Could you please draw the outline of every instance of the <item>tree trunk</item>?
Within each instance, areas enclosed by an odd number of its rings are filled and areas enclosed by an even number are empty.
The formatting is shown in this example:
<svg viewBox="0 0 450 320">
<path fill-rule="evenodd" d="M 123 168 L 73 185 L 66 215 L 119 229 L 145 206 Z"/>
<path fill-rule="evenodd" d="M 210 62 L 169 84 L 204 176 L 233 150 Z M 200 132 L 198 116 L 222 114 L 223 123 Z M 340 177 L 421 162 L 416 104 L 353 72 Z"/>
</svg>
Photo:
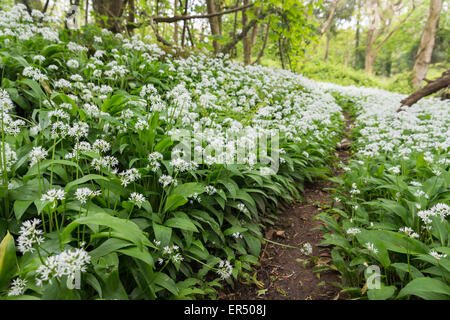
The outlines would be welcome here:
<svg viewBox="0 0 450 320">
<path fill-rule="evenodd" d="M 329 48 L 330 40 L 331 36 L 330 33 L 327 33 L 326 38 L 326 45 L 324 59 L 325 63 L 327 61 L 329 53 Z"/>
<path fill-rule="evenodd" d="M 249 35 L 250 34 L 246 34 L 243 39 L 243 52 L 244 64 L 248 66 L 251 62 L 251 39 Z M 246 15 L 247 10 L 242 11 L 242 25 L 244 29 L 248 24 L 248 18 L 247 13 Z M 249 0 L 244 0 L 244 5 L 248 5 L 249 4 Z"/>
<path fill-rule="evenodd" d="M 376 51 L 374 44 L 376 39 L 376 35 L 375 35 L 380 19 L 377 8 L 378 0 L 370 0 L 369 6 L 370 16 L 370 23 L 367 34 L 367 38 L 365 58 L 365 73 L 372 73 L 376 56 Z"/>
<path fill-rule="evenodd" d="M 128 7 L 127 26 L 127 30 L 130 35 L 132 34 L 135 27 L 135 13 L 136 9 L 135 8 L 135 4 L 134 0 L 128 0 Z"/>
<path fill-rule="evenodd" d="M 209 22 L 211 30 L 211 35 L 216 36 L 220 35 L 220 27 L 219 20 L 217 16 L 215 16 L 209 18 Z M 215 0 L 207 0 L 207 10 L 208 14 L 213 14 L 217 12 L 216 7 Z M 218 54 L 220 50 L 220 44 L 217 40 L 213 40 L 214 54 Z"/>
<path fill-rule="evenodd" d="M 435 42 L 435 38 L 437 31 L 439 23 L 440 15 L 442 8 L 443 0 L 431 0 L 430 5 L 428 17 L 427 21 L 425 25 L 422 37 L 417 53 L 412 73 L 412 84 L 415 89 L 421 86 L 422 82 L 426 75 L 430 63 L 433 50 Z"/>
<path fill-rule="evenodd" d="M 449 69 L 443 73 L 440 78 L 436 79 L 432 81 L 428 81 L 428 83 L 425 87 L 421 88 L 413 93 L 409 96 L 401 101 L 401 106 L 411 106 L 422 98 L 434 93 L 442 89 L 450 87 L 450 69 Z M 397 111 L 398 113 L 403 109 L 400 107 Z"/>
<path fill-rule="evenodd" d="M 187 26 L 188 21 L 186 19 L 183 24 L 182 36 L 181 43 L 182 47 L 186 46 L 185 45 L 185 42 Z M 188 0 L 185 0 L 184 7 L 184 15 L 187 15 L 188 5 Z"/>
<path fill-rule="evenodd" d="M 353 68 L 357 68 L 356 67 L 358 60 L 359 55 L 360 35 L 360 27 L 361 13 L 360 15 L 361 7 L 361 0 L 358 0 L 357 5 L 356 27 L 355 42 L 355 48 L 353 64 Z"/>
<path fill-rule="evenodd" d="M 270 29 L 270 19 L 267 23 L 266 28 L 266 30 L 262 47 L 259 53 L 257 58 L 252 64 L 260 63 L 260 61 L 262 57 L 264 54 L 265 49 L 267 44 L 268 36 Z"/>
<path fill-rule="evenodd" d="M 89 10 L 89 0 L 86 0 L 85 5 L 85 25 L 88 25 Z"/>
<path fill-rule="evenodd" d="M 174 39 L 175 46 L 178 46 L 178 22 L 175 22 L 174 29 L 174 35 L 173 39 Z M 174 0 L 174 16 L 177 16 L 178 14 L 178 0 Z"/>
<path fill-rule="evenodd" d="M 97 0 L 93 0 L 93 7 L 97 14 L 98 15 L 97 20 L 100 25 L 104 27 L 113 32 L 122 32 L 123 28 L 120 22 L 120 19 L 123 13 L 124 0 L 113 0 L 109 1 Z M 105 17 L 103 20 L 101 16 Z"/>
<path fill-rule="evenodd" d="M 376 51 L 371 50 L 366 53 L 365 62 L 365 72 L 371 74 L 373 73 L 375 61 L 376 59 Z"/>
<path fill-rule="evenodd" d="M 237 33 L 238 19 L 238 11 L 236 11 L 234 17 L 233 31 L 232 36 L 233 39 L 236 38 Z M 232 57 L 236 58 L 237 56 L 237 50 L 235 47 L 231 53 Z M 235 6 L 238 7 L 240 2 L 240 0 L 237 0 Z"/>
<path fill-rule="evenodd" d="M 29 10 L 37 10 L 41 11 L 43 10 L 43 6 L 40 0 L 16 0 L 15 3 L 18 4 L 24 4 L 27 8 Z"/>
<path fill-rule="evenodd" d="M 334 17 L 337 5 L 340 0 L 335 0 L 332 5 L 330 13 L 326 21 L 321 30 L 320 35 L 323 35 L 328 29 Z"/>
</svg>

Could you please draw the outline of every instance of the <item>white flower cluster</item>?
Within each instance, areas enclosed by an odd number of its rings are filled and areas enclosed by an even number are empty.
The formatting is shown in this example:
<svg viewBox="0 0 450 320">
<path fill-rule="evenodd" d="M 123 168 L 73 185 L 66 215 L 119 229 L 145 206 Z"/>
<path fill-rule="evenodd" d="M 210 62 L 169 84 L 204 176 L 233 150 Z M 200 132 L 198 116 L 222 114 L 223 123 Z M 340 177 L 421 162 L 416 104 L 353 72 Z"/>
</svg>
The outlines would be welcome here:
<svg viewBox="0 0 450 320">
<path fill-rule="evenodd" d="M 19 296 L 24 294 L 28 282 L 27 281 L 27 280 L 19 278 L 17 278 L 12 282 L 11 287 L 8 292 L 8 296 Z"/>
<path fill-rule="evenodd" d="M 373 88 L 347 87 L 331 84 L 323 83 L 319 85 L 324 89 L 337 92 L 355 101 L 360 110 L 356 125 L 361 128 L 360 149 L 358 153 L 368 158 L 375 157 L 388 154 L 390 158 L 408 160 L 413 153 L 423 153 L 425 161 L 433 165 L 435 161 L 432 155 L 438 153 L 447 154 L 450 146 L 450 115 L 448 111 L 450 104 L 448 100 L 441 101 L 435 98 L 422 99 L 411 107 L 405 108 L 401 112 L 397 112 L 401 100 L 406 96 Z M 388 169 L 395 174 L 400 174 L 400 166 Z"/>
<path fill-rule="evenodd" d="M 230 262 L 227 260 L 221 260 L 219 263 L 217 271 L 216 271 L 222 280 L 224 280 L 228 278 L 232 275 L 233 269 Z"/>
<path fill-rule="evenodd" d="M 68 250 L 61 252 L 60 254 L 47 257 L 44 264 L 39 267 L 36 271 L 36 282 L 39 287 L 45 282 L 52 282 L 52 278 L 60 278 L 66 275 L 69 279 L 74 280 L 76 276 L 87 270 L 87 266 L 90 262 L 91 258 L 87 252 L 83 249 L 75 249 L 74 251 Z"/>
<path fill-rule="evenodd" d="M 308 256 L 312 255 L 313 251 L 312 245 L 310 243 L 306 242 L 307 243 L 304 243 L 300 249 L 301 253 L 304 255 Z"/>
<path fill-rule="evenodd" d="M 418 212 L 417 214 L 426 225 L 427 223 L 427 225 L 432 223 L 432 217 L 440 216 L 442 222 L 447 218 L 445 217 L 450 216 L 450 207 L 446 204 L 442 203 L 438 203 L 430 209 L 428 210 L 423 210 Z"/>
<path fill-rule="evenodd" d="M 132 182 L 134 182 L 140 179 L 141 175 L 136 168 L 132 168 L 119 173 L 119 176 L 121 180 L 121 184 L 125 187 Z"/>
<path fill-rule="evenodd" d="M 65 200 L 65 191 L 61 189 L 51 189 L 47 191 L 47 193 L 42 195 L 41 200 L 42 201 L 50 201 L 52 204 L 52 208 L 54 208 L 55 207 L 58 200 L 61 201 Z"/>
<path fill-rule="evenodd" d="M 82 188 L 78 188 L 75 193 L 76 199 L 82 203 L 80 204 L 86 204 L 89 199 L 99 195 L 101 194 L 101 190 L 96 191 L 92 191 L 92 190 L 86 187 Z"/>
<path fill-rule="evenodd" d="M 158 181 L 163 186 L 161 187 L 166 188 L 168 186 L 173 184 L 175 186 L 178 184 L 177 180 L 172 177 L 168 175 L 161 175 Z"/>
<path fill-rule="evenodd" d="M 23 253 L 29 252 L 33 252 L 35 250 L 34 245 L 40 245 L 44 241 L 43 232 L 42 230 L 36 229 L 41 222 L 41 220 L 35 218 L 35 219 L 23 222 L 19 232 L 18 245 L 18 250 Z"/>
<path fill-rule="evenodd" d="M 134 203 L 135 204 L 139 206 L 144 202 L 146 201 L 145 197 L 141 194 L 136 192 L 132 192 L 129 198 L 129 201 Z"/>
</svg>

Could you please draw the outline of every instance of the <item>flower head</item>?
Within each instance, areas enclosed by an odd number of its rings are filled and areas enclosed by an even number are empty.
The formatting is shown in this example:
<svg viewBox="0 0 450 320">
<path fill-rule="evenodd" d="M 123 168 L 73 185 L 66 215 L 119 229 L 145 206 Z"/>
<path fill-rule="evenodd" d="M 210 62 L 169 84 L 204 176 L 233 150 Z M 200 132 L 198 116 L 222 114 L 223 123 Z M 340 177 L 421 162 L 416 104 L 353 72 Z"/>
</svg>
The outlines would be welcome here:
<svg viewBox="0 0 450 320">
<path fill-rule="evenodd" d="M 38 226 L 42 221 L 36 218 L 32 220 L 28 220 L 23 222 L 19 232 L 18 245 L 18 250 L 23 253 L 29 252 L 33 252 L 35 250 L 34 247 L 35 244 L 40 245 L 44 240 L 42 235 L 44 231 L 37 229 Z"/>
</svg>

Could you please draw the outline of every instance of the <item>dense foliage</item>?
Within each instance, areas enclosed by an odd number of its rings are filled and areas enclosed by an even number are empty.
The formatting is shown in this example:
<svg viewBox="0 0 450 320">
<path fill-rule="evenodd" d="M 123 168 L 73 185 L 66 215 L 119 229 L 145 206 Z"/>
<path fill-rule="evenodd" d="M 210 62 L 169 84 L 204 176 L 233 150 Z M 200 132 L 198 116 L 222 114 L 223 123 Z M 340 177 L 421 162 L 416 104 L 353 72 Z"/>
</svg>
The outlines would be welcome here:
<svg viewBox="0 0 450 320">
<path fill-rule="evenodd" d="M 336 191 L 333 208 L 317 217 L 326 223 L 328 232 L 322 244 L 337 246 L 332 252 L 334 269 L 339 271 L 342 277 L 342 288 L 352 296 L 366 295 L 371 299 L 405 298 L 411 295 L 425 299 L 450 299 L 450 224 L 449 220 L 450 212 L 450 159 L 449 155 L 450 139 L 450 103 L 436 99 L 424 100 L 410 108 L 397 113 L 400 101 L 404 96 L 377 89 L 368 89 L 324 84 L 323 88 L 333 94 L 341 104 L 356 116 L 356 125 L 353 132 L 355 153 L 349 165 L 342 165 L 344 172 L 342 177 L 332 179 L 340 184 Z M 367 279 L 374 275 L 367 266 L 377 265 L 381 272 L 379 280 L 381 288 L 370 288 Z"/>
<path fill-rule="evenodd" d="M 246 67 L 229 61 L 198 55 L 182 60 L 137 36 L 128 38 L 91 27 L 81 31 L 59 32 L 52 19 L 34 10 L 30 16 L 23 6 L 16 6 L 9 12 L 0 12 L 1 89 L 0 94 L 2 179 L 0 209 L 0 291 L 4 298 L 85 299 L 158 299 L 212 297 L 222 281 L 246 277 L 258 260 L 262 239 L 262 224 L 273 221 L 280 198 L 290 201 L 298 198 L 303 181 L 322 174 L 342 131 L 343 116 L 332 96 L 317 88 L 315 83 L 289 72 L 258 67 Z M 279 134 L 279 146 L 273 145 L 269 162 L 279 156 L 279 169 L 272 170 L 261 159 L 248 152 L 239 164 L 232 161 L 240 147 L 255 148 L 259 132 Z M 179 156 L 182 151 L 177 138 L 183 129 L 194 134 L 195 151 L 203 156 L 201 162 Z"/>
</svg>

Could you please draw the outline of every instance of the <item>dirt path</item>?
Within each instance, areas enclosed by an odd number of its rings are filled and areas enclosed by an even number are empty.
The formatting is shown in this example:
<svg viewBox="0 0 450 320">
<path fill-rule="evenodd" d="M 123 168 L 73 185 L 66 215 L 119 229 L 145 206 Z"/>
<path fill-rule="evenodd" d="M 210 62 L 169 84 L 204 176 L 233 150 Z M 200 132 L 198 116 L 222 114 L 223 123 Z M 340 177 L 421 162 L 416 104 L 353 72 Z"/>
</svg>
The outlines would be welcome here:
<svg viewBox="0 0 450 320">
<path fill-rule="evenodd" d="M 256 271 L 256 279 L 260 282 L 260 286 L 237 283 L 234 289 L 227 288 L 220 295 L 218 299 L 235 300 L 321 300 L 338 299 L 340 290 L 331 284 L 339 281 L 338 274 L 333 272 L 315 273 L 311 269 L 318 264 L 326 264 L 331 262 L 329 249 L 317 246 L 322 240 L 322 231 L 316 229 L 322 224 L 321 220 L 313 220 L 314 216 L 320 213 L 323 207 L 330 203 L 330 192 L 324 189 L 334 187 L 332 182 L 325 180 L 319 180 L 313 184 L 305 185 L 304 202 L 293 205 L 280 214 L 280 220 L 266 232 L 266 238 L 284 245 L 300 247 L 307 242 L 311 244 L 313 249 L 312 255 L 318 257 L 315 262 L 308 262 L 300 250 L 267 242 L 264 246 L 260 258 L 261 265 Z M 342 172 L 338 168 L 339 162 L 346 162 L 350 155 L 349 151 L 344 148 L 335 152 L 339 159 L 332 168 L 334 177 Z M 350 134 L 352 123 L 346 113 L 346 134 L 342 141 L 342 145 L 347 146 L 351 143 Z"/>
</svg>

